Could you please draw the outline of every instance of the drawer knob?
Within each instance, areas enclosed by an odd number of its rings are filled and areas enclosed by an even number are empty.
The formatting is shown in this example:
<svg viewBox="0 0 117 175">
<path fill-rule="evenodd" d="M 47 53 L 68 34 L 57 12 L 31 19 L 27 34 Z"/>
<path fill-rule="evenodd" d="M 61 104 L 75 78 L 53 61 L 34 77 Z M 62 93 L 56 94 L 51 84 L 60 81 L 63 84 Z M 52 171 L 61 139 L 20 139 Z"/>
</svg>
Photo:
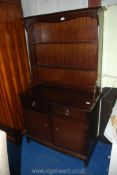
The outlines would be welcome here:
<svg viewBox="0 0 117 175">
<path fill-rule="evenodd" d="M 86 123 L 85 128 L 85 130 L 88 130 L 88 125 Z"/>
<path fill-rule="evenodd" d="M 35 107 L 36 103 L 34 100 L 32 103 L 32 107 Z"/>
<path fill-rule="evenodd" d="M 66 116 L 69 116 L 70 115 L 70 111 L 67 109 L 65 113 Z"/>
<path fill-rule="evenodd" d="M 46 122 L 44 125 L 46 128 L 48 126 Z"/>
<path fill-rule="evenodd" d="M 65 21 L 65 17 L 61 17 L 60 19 L 61 21 Z"/>
<path fill-rule="evenodd" d="M 58 128 L 55 128 L 56 131 L 58 131 Z"/>
</svg>

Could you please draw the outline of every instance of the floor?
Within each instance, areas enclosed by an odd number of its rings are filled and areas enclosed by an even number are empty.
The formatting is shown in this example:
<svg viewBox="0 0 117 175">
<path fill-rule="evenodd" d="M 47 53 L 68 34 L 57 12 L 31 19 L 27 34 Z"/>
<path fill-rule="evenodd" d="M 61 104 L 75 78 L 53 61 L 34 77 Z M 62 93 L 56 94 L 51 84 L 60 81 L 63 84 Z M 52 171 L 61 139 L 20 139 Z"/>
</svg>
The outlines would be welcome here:
<svg viewBox="0 0 117 175">
<path fill-rule="evenodd" d="M 81 175 L 107 175 L 108 173 L 109 160 L 108 157 L 110 154 L 111 150 L 111 146 L 110 144 L 106 144 L 99 142 L 97 144 L 91 157 L 89 164 L 87 168 L 85 168 L 84 163 L 84 162 L 77 158 L 71 157 L 73 156 L 66 155 L 57 151 L 51 149 L 47 147 L 32 141 L 29 143 L 27 143 L 26 139 L 24 136 L 22 144 L 21 171 L 21 175 L 31 175 L 33 174 L 50 175 L 76 174 Z"/>
</svg>

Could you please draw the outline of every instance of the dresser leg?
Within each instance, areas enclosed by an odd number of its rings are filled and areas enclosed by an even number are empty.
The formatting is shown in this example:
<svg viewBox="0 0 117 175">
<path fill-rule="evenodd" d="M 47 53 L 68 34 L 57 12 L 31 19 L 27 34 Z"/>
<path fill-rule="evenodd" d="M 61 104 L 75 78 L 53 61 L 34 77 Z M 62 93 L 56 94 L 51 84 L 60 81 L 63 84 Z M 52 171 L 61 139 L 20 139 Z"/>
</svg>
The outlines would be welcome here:
<svg viewBox="0 0 117 175">
<path fill-rule="evenodd" d="M 27 137 L 26 135 L 27 143 L 30 143 L 30 139 L 28 135 Z"/>
<path fill-rule="evenodd" d="M 84 164 L 86 168 L 88 165 L 88 160 L 84 160 Z"/>
</svg>

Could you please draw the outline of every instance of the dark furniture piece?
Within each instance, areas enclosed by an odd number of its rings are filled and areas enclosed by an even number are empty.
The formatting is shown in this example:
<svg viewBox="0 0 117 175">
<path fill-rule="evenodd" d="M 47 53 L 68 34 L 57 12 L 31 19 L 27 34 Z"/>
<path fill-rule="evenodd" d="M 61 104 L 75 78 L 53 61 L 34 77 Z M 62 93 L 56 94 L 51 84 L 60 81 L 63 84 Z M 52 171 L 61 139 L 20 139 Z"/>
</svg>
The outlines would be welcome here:
<svg viewBox="0 0 117 175">
<path fill-rule="evenodd" d="M 88 0 L 88 7 L 92 7 L 101 6 L 102 1 L 100 0 Z"/>
<path fill-rule="evenodd" d="M 53 148 L 78 157 L 87 162 L 90 155 L 95 144 L 98 125 L 100 89 L 100 78 L 97 77 L 101 72 L 101 59 L 98 54 L 99 48 L 99 32 L 98 34 L 99 20 L 98 16 L 99 8 L 93 8 L 91 9 L 84 9 L 37 16 L 25 18 L 25 23 L 28 35 L 28 41 L 30 57 L 32 88 L 24 92 L 20 95 L 21 101 L 23 106 L 28 138 L 31 138 Z"/>
<path fill-rule="evenodd" d="M 21 146 L 22 136 L 24 133 L 25 128 L 23 114 L 21 105 L 19 97 L 19 93 L 20 93 L 25 90 L 29 87 L 29 79 L 30 81 L 29 72 L 28 57 L 25 36 L 24 28 L 22 11 L 21 6 L 21 1 L 19 0 L 0 0 L 0 130 L 4 130 L 7 134 L 8 142 L 7 142 L 10 173 L 12 175 L 21 175 L 21 168 L 20 170 L 21 162 Z M 0 159 L 4 159 L 4 157 L 0 157 Z M 2 175 L 1 170 L 0 173 Z M 3 174 L 7 174 L 5 172 Z"/>
<path fill-rule="evenodd" d="M 95 142 L 97 131 L 98 118 L 99 102 L 98 97 L 95 102 L 91 100 L 91 93 L 87 92 L 83 92 L 78 90 L 56 87 L 54 86 L 40 85 L 21 94 L 21 98 L 22 104 L 24 108 L 24 113 L 26 124 L 28 137 L 38 141 L 51 147 L 78 157 L 86 161 L 88 158 L 91 152 Z"/>
<path fill-rule="evenodd" d="M 9 139 L 16 143 L 21 142 L 21 138 L 24 132 L 25 128 L 23 116 L 22 109 L 19 97 L 19 93 L 20 93 L 25 90 L 29 87 L 30 74 L 29 72 L 28 57 L 26 44 L 25 37 L 24 27 L 23 22 L 23 18 L 21 6 L 21 1 L 19 0 L 0 0 L 0 34 L 1 32 L 0 39 L 0 129 L 1 129 L 7 132 L 7 135 Z"/>
</svg>

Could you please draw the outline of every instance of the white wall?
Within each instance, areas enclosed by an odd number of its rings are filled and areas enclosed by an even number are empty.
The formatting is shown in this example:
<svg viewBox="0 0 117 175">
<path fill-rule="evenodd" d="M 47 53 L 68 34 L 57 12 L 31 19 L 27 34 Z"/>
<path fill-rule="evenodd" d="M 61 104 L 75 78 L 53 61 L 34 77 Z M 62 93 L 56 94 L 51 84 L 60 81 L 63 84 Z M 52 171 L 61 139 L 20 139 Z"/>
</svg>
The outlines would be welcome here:
<svg viewBox="0 0 117 175">
<path fill-rule="evenodd" d="M 22 4 L 24 15 L 24 16 L 28 16 L 42 14 L 50 13 L 60 11 L 71 10 L 73 9 L 84 8 L 88 7 L 88 0 L 22 0 Z"/>
<path fill-rule="evenodd" d="M 116 21 L 117 15 L 117 5 L 112 5 L 114 6 L 109 6 L 107 9 L 104 13 L 104 25 L 103 52 L 102 71 L 102 87 L 113 87 L 111 86 L 117 87 L 117 80 L 115 83 L 115 81 L 117 78 L 117 19 Z M 55 12 L 60 11 L 75 9 L 88 7 L 88 0 L 22 0 L 22 4 L 23 8 L 24 16 L 28 16 L 42 14 Z M 114 3 L 116 3 L 117 0 L 103 0 L 103 4 Z"/>
<path fill-rule="evenodd" d="M 117 19 L 116 21 L 117 15 L 117 5 L 113 5 L 108 7 L 104 14 L 104 28 L 103 45 L 103 56 L 102 73 L 102 87 L 113 87 L 111 86 L 117 87 L 117 54 Z"/>
<path fill-rule="evenodd" d="M 102 0 L 102 5 L 105 6 L 115 4 L 117 4 L 117 0 Z"/>
</svg>

